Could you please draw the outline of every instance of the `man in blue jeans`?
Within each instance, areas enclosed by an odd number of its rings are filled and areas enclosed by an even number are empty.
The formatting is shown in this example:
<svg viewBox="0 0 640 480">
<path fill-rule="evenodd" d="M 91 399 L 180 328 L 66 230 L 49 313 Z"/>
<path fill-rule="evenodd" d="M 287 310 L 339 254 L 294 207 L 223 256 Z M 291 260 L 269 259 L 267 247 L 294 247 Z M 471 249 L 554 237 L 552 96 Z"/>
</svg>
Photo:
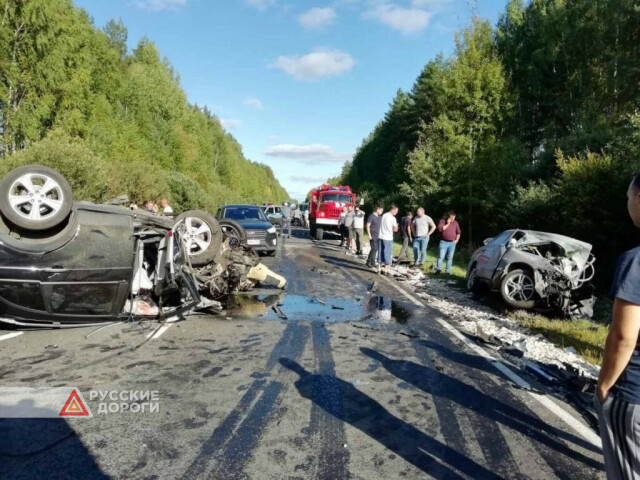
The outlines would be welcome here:
<svg viewBox="0 0 640 480">
<path fill-rule="evenodd" d="M 456 220 L 456 212 L 452 210 L 445 214 L 444 218 L 440 220 L 437 228 L 441 238 L 439 246 L 439 255 L 436 267 L 436 275 L 441 273 L 442 262 L 446 259 L 446 273 L 450 275 L 456 246 L 460 238 L 461 232 L 460 226 Z"/>
<path fill-rule="evenodd" d="M 427 249 L 430 236 L 435 230 L 436 226 L 431 217 L 425 214 L 425 208 L 421 207 L 417 209 L 417 214 L 412 223 L 413 238 L 414 236 L 413 244 L 414 266 L 417 267 L 422 267 L 427 259 Z"/>
<path fill-rule="evenodd" d="M 394 232 L 398 232 L 398 225 L 396 217 L 399 209 L 394 205 L 392 205 L 387 213 L 382 216 L 380 226 L 379 240 L 380 252 L 380 262 L 382 265 L 382 271 L 378 267 L 378 273 L 387 274 L 387 269 L 392 263 L 392 256 Z"/>
</svg>

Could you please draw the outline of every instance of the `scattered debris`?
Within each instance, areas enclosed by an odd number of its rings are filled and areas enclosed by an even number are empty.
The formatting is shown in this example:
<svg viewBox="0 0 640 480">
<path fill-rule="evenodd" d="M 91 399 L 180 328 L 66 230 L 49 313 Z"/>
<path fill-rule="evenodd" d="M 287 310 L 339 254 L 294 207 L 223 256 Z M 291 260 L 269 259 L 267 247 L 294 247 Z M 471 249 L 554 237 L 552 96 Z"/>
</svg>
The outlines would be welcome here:
<svg viewBox="0 0 640 480">
<path fill-rule="evenodd" d="M 314 300 L 318 303 L 323 304 L 321 305 L 326 305 L 326 302 L 316 297 L 313 297 L 313 301 Z"/>
<path fill-rule="evenodd" d="M 344 308 L 342 307 L 340 307 L 336 305 L 331 305 L 331 308 L 337 310 L 344 310 Z"/>
<path fill-rule="evenodd" d="M 288 320 L 288 318 L 285 313 L 281 310 L 279 306 L 273 304 L 272 309 L 278 316 L 280 318 L 284 320 Z"/>
<path fill-rule="evenodd" d="M 563 348 L 548 341 L 540 334 L 534 335 L 527 329 L 505 315 L 498 313 L 490 307 L 475 300 L 473 294 L 449 284 L 451 279 L 427 277 L 420 271 L 413 270 L 402 265 L 395 265 L 390 268 L 393 275 L 408 278 L 405 289 L 410 286 L 416 296 L 440 312 L 449 321 L 454 323 L 464 333 L 503 353 L 518 366 L 524 369 L 526 362 L 555 368 L 565 371 L 572 369 L 570 375 L 575 378 L 596 379 L 600 368 L 592 365 L 576 354 L 573 348 Z"/>
<path fill-rule="evenodd" d="M 370 382 L 365 382 L 358 380 L 348 382 L 355 386 L 364 386 L 369 385 Z M 346 447 L 346 444 L 345 445 Z"/>
</svg>

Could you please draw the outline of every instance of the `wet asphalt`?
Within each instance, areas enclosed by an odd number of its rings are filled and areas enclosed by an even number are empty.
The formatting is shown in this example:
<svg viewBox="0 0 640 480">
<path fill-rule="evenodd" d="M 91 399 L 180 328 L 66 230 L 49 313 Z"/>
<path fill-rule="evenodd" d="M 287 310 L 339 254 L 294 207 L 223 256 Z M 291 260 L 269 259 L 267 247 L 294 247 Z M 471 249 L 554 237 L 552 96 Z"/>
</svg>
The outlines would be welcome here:
<svg viewBox="0 0 640 480">
<path fill-rule="evenodd" d="M 290 281 L 286 293 L 264 289 L 229 299 L 221 315 L 195 315 L 162 330 L 162 335 L 150 339 L 158 324 L 126 324 L 61 331 L 30 331 L 0 342 L 0 386 L 74 386 L 83 391 L 158 390 L 159 413 L 98 413 L 97 401 L 87 401 L 94 418 L 44 419 L 0 419 L 0 478 L 267 479 L 533 479 L 603 479 L 601 452 L 570 428 L 436 323 L 437 311 L 412 305 L 389 283 L 337 248 L 337 241 L 311 242 L 306 231 L 298 230 L 280 248 L 275 258 L 264 261 Z M 556 398 L 556 403 L 578 419 L 579 414 Z"/>
</svg>

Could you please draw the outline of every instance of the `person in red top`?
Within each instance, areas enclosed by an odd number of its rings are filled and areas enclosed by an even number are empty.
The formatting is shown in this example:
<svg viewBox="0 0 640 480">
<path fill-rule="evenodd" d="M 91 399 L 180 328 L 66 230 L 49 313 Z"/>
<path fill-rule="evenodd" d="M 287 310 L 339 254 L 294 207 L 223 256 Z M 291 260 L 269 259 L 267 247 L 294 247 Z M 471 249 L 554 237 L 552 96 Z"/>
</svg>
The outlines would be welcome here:
<svg viewBox="0 0 640 480">
<path fill-rule="evenodd" d="M 446 256 L 446 273 L 450 274 L 456 246 L 460 238 L 461 232 L 460 226 L 456 220 L 456 212 L 452 210 L 445 214 L 444 218 L 440 220 L 437 229 L 440 235 L 439 254 L 436 266 L 436 274 L 441 273 L 442 264 Z"/>
</svg>

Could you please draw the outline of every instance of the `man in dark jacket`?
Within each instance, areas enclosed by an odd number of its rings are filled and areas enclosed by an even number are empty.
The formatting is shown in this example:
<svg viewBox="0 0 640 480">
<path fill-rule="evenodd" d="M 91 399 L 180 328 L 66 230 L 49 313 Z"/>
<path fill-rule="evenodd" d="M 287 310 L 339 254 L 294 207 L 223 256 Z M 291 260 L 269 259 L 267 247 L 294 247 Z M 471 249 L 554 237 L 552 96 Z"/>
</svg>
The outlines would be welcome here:
<svg viewBox="0 0 640 480">
<path fill-rule="evenodd" d="M 413 216 L 412 212 L 408 212 L 405 216 L 401 218 L 400 225 L 400 232 L 403 243 L 402 242 L 402 247 L 397 259 L 398 263 L 400 263 L 407 258 L 410 262 L 409 253 L 409 245 L 413 242 L 413 238 L 412 223 Z"/>
<path fill-rule="evenodd" d="M 376 206 L 373 212 L 369 216 L 367 220 L 366 227 L 370 241 L 371 249 L 367 260 L 366 265 L 373 268 L 377 266 L 379 262 L 378 256 L 379 254 L 378 249 L 380 228 L 381 222 L 381 217 L 383 210 L 383 206 Z"/>
</svg>

